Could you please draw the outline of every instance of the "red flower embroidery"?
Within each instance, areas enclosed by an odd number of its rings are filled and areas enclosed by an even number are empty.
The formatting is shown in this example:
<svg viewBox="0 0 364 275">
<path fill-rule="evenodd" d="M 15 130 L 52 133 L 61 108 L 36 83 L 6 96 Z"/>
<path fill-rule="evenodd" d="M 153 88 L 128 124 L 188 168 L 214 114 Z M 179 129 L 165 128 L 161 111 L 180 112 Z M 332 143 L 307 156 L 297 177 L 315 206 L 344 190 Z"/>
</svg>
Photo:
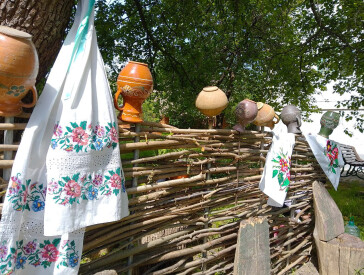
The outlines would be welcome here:
<svg viewBox="0 0 364 275">
<path fill-rule="evenodd" d="M 79 184 L 73 180 L 71 180 L 67 182 L 64 188 L 64 189 L 66 192 L 66 194 L 72 197 L 79 197 L 81 194 L 81 188 Z"/>
<path fill-rule="evenodd" d="M 56 247 L 52 244 L 46 244 L 41 252 L 41 255 L 42 257 L 50 262 L 56 262 L 58 258 L 59 252 Z"/>
<path fill-rule="evenodd" d="M 120 189 L 121 187 L 121 179 L 119 175 L 117 174 L 113 174 L 111 178 L 110 177 L 111 186 L 116 189 Z"/>
<path fill-rule="evenodd" d="M 118 135 L 117 131 L 113 126 L 110 130 L 110 136 L 112 141 L 114 142 L 118 142 Z"/>
<path fill-rule="evenodd" d="M 284 158 L 281 158 L 279 162 L 281 167 L 281 171 L 283 172 L 287 172 L 289 168 L 288 163 Z"/>
<path fill-rule="evenodd" d="M 73 142 L 75 142 L 80 145 L 87 145 L 88 143 L 88 139 L 89 135 L 81 128 L 83 127 L 76 127 L 72 132 L 72 136 Z"/>
</svg>

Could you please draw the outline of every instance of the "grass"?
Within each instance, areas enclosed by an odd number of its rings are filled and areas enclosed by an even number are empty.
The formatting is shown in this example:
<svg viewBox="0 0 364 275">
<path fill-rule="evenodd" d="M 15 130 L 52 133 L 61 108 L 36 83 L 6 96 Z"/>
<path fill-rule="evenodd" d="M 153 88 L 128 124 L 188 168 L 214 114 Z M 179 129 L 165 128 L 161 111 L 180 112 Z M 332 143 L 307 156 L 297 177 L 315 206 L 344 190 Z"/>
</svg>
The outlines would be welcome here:
<svg viewBox="0 0 364 275">
<path fill-rule="evenodd" d="M 351 182 L 342 182 L 340 183 L 337 191 L 331 186 L 327 189 L 339 208 L 343 216 L 345 225 L 346 225 L 351 215 L 354 219 L 355 225 L 359 227 L 360 231 L 360 237 L 364 242 L 364 185 L 355 180 Z"/>
</svg>

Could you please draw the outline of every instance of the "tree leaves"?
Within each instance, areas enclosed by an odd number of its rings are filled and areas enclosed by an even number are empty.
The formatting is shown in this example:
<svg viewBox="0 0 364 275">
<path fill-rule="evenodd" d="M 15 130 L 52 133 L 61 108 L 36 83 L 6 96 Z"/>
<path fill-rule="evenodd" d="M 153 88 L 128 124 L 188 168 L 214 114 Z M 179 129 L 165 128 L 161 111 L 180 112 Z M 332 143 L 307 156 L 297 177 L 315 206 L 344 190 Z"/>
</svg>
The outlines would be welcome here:
<svg viewBox="0 0 364 275">
<path fill-rule="evenodd" d="M 363 4 L 359 1 L 342 2 L 327 0 L 321 1 L 318 12 L 323 24 L 318 24 L 308 1 L 219 1 L 176 1 L 168 0 L 158 1 L 146 0 L 106 1 L 98 0 L 96 4 L 97 10 L 95 23 L 99 37 L 98 43 L 108 70 L 112 89 L 116 92 L 116 78 L 121 68 L 129 59 L 148 63 L 153 75 L 155 92 L 145 103 L 147 120 L 159 120 L 162 115 L 169 116 L 171 124 L 181 127 L 202 127 L 204 117 L 195 109 L 194 102 L 197 95 L 204 86 L 216 85 L 226 92 L 230 102 L 225 112 L 228 122 L 235 123 L 234 107 L 237 103 L 247 97 L 257 101 L 267 102 L 277 109 L 288 103 L 297 105 L 304 111 L 316 110 L 311 99 L 316 90 L 324 90 L 328 82 L 339 79 L 345 80 L 336 84 L 335 91 L 344 93 L 350 90 L 359 92 L 360 96 L 351 100 L 351 108 L 362 106 L 363 97 L 363 43 L 361 34 L 362 26 L 359 19 L 363 11 Z"/>
</svg>

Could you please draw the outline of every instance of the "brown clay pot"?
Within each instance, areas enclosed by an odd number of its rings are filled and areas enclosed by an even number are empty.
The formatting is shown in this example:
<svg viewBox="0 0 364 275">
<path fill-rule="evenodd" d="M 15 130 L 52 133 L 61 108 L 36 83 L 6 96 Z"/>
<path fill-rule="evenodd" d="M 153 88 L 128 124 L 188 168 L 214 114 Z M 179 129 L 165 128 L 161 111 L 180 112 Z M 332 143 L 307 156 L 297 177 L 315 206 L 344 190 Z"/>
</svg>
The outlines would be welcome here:
<svg viewBox="0 0 364 275">
<path fill-rule="evenodd" d="M 256 117 L 258 112 L 257 103 L 249 99 L 244 99 L 243 101 L 239 102 L 236 108 L 235 112 L 238 123 L 232 128 L 240 132 L 244 131 L 246 125 L 252 122 L 253 122 Z"/>
<path fill-rule="evenodd" d="M 218 115 L 225 109 L 228 104 L 228 100 L 226 94 L 216 86 L 210 86 L 203 88 L 203 89 L 199 94 L 196 99 L 195 105 L 199 110 L 200 112 L 209 117 L 217 116 Z"/>
<path fill-rule="evenodd" d="M 138 62 L 130 61 L 121 71 L 118 77 L 117 81 L 117 85 L 118 89 L 114 97 L 114 105 L 117 110 L 121 111 L 118 118 L 124 121 L 134 123 L 138 123 L 143 122 L 142 115 L 142 105 L 146 98 L 149 96 L 153 89 L 153 81 L 152 76 L 147 64 Z M 123 106 L 119 108 L 118 101 L 118 97 L 121 95 L 123 99 Z"/>
<path fill-rule="evenodd" d="M 302 122 L 301 119 L 301 112 L 296 106 L 292 105 L 288 105 L 283 108 L 280 117 L 281 115 L 282 122 L 286 125 L 288 129 L 288 133 L 293 133 L 297 134 L 301 133 L 300 127 Z"/>
<path fill-rule="evenodd" d="M 37 92 L 35 87 L 36 77 L 38 73 L 39 63 L 36 49 L 32 41 L 32 36 L 28 33 L 4 26 L 0 26 L 0 116 L 15 116 L 22 113 L 22 107 L 29 108 L 35 106 L 37 99 Z M 33 97 L 33 101 L 28 104 L 22 102 L 21 100 L 25 97 L 29 90 L 31 90 Z"/>
<path fill-rule="evenodd" d="M 162 118 L 159 123 L 164 124 L 170 125 L 169 124 L 169 117 L 163 115 Z"/>
<path fill-rule="evenodd" d="M 266 126 L 270 128 L 271 129 L 273 129 L 275 125 L 279 122 L 280 118 L 279 117 L 275 112 L 273 108 L 269 105 L 261 102 L 257 102 L 258 113 L 253 123 L 258 126 Z M 274 121 L 274 118 L 276 118 L 276 121 Z"/>
</svg>

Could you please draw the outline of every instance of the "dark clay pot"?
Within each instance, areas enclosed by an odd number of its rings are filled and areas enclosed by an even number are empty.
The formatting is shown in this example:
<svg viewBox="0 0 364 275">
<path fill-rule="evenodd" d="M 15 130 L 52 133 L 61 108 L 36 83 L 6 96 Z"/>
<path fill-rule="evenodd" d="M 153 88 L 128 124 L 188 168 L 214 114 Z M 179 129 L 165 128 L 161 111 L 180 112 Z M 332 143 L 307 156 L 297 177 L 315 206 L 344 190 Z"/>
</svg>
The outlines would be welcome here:
<svg viewBox="0 0 364 275">
<path fill-rule="evenodd" d="M 246 125 L 252 122 L 256 118 L 258 111 L 257 105 L 254 101 L 247 99 L 242 100 L 244 101 L 239 102 L 237 106 L 235 112 L 238 123 L 232 128 L 240 132 L 244 131 Z"/>
<path fill-rule="evenodd" d="M 335 112 L 330 111 L 326 111 L 321 118 L 320 122 L 321 126 L 320 130 L 318 134 L 326 138 L 329 138 L 329 135 L 332 134 L 333 130 L 338 126 L 340 118 L 340 114 Z"/>
<path fill-rule="evenodd" d="M 302 133 L 299 127 L 300 127 L 302 122 L 301 119 L 301 112 L 296 106 L 292 105 L 288 105 L 283 108 L 280 116 L 283 123 L 287 126 L 288 130 L 288 133 L 293 133 L 298 134 Z"/>
</svg>

